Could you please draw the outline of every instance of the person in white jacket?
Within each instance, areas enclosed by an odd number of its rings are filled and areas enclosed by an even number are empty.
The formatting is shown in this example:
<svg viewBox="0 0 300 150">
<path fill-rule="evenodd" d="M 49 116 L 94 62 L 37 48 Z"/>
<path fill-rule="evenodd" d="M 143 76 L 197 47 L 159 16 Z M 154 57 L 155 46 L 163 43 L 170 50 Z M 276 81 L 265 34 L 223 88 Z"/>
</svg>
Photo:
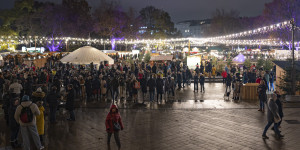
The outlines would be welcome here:
<svg viewBox="0 0 300 150">
<path fill-rule="evenodd" d="M 20 124 L 20 126 L 23 142 L 23 149 L 26 150 L 30 150 L 30 136 L 31 136 L 38 150 L 44 149 L 44 148 L 41 144 L 39 135 L 37 130 L 36 121 L 36 116 L 40 115 L 40 113 L 39 109 L 36 104 L 32 103 L 27 95 L 24 95 L 22 98 L 21 103 L 17 108 L 14 116 L 15 120 Z M 25 123 L 21 121 L 20 117 L 22 110 L 25 107 L 30 107 L 31 110 L 33 115 L 33 118 L 31 122 Z"/>
</svg>

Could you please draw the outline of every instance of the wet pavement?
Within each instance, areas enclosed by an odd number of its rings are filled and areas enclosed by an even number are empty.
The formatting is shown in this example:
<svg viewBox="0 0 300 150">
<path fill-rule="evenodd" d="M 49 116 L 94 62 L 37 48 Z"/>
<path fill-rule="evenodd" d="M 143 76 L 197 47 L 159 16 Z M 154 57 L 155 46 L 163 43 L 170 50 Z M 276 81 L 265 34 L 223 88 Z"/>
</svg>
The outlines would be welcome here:
<svg viewBox="0 0 300 150">
<path fill-rule="evenodd" d="M 124 100 L 120 100 L 117 102 L 122 118 L 124 126 L 124 130 L 119 132 L 123 150 L 153 150 L 172 149 L 181 150 L 190 149 L 194 150 L 203 149 L 232 149 L 236 150 L 241 149 L 282 149 L 295 150 L 300 148 L 299 138 L 300 138 L 300 103 L 284 103 L 284 116 L 281 130 L 285 137 L 280 140 L 275 139 L 273 130 L 269 130 L 267 134 L 271 139 L 266 140 L 262 140 L 261 135 L 266 122 L 266 113 L 257 112 L 258 102 L 248 101 L 228 101 L 223 98 L 225 87 L 220 83 L 207 83 L 205 93 L 193 93 L 193 86 L 187 87 L 183 90 L 177 91 L 175 97 L 164 97 L 162 102 L 156 103 L 150 103 L 147 101 L 142 105 L 142 96 L 139 94 L 139 104 L 134 104 L 130 101 Z M 104 122 L 110 106 L 111 102 L 110 100 L 105 101 L 82 102 L 77 102 L 76 117 L 76 122 L 70 122 L 66 120 L 68 114 L 64 111 L 58 112 L 58 123 L 54 125 L 50 125 L 46 116 L 45 131 L 45 143 L 46 149 L 53 150 L 107 150 L 105 126 Z M 9 130 L 3 120 L 3 114 L 1 111 L 0 116 L 0 150 L 5 149 L 11 149 L 9 145 Z M 117 149 L 114 139 L 112 137 L 111 142 L 111 150 Z"/>
</svg>

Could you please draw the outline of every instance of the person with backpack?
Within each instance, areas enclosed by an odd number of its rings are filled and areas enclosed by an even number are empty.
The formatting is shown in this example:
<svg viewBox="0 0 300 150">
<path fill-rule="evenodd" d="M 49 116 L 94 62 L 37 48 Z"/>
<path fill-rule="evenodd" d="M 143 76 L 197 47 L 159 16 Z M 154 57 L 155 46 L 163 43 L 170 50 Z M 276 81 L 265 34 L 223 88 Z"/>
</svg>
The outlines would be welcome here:
<svg viewBox="0 0 300 150">
<path fill-rule="evenodd" d="M 37 130 L 36 121 L 36 116 L 40 115 L 40 112 L 38 107 L 36 104 L 32 103 L 28 95 L 24 95 L 22 98 L 21 103 L 17 108 L 14 116 L 15 120 L 20 124 L 22 137 L 23 141 L 23 149 L 26 150 L 30 150 L 30 136 L 31 136 L 35 144 L 36 148 L 40 150 L 45 148 L 41 145 L 41 144 L 39 135 Z"/>
<path fill-rule="evenodd" d="M 120 114 L 119 113 L 118 109 L 116 105 L 112 105 L 110 109 L 110 111 L 107 116 L 105 122 L 107 135 L 107 144 L 110 149 L 110 140 L 113 133 L 114 135 L 115 141 L 117 144 L 119 150 L 121 147 L 121 145 L 119 135 L 119 131 L 124 129 Z"/>
</svg>

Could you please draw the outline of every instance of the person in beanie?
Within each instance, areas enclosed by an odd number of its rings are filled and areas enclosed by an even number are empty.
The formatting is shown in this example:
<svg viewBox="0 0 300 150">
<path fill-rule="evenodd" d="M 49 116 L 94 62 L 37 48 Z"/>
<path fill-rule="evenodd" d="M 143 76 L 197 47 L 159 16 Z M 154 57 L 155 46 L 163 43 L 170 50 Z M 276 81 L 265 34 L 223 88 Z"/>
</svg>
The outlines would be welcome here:
<svg viewBox="0 0 300 150">
<path fill-rule="evenodd" d="M 113 133 L 114 135 L 115 141 L 117 144 L 119 150 L 121 147 L 121 145 L 119 135 L 119 131 L 124 129 L 120 114 L 119 115 L 118 109 L 116 105 L 112 105 L 110 109 L 110 111 L 107 116 L 106 119 L 105 123 L 106 127 L 107 135 L 108 133 L 107 139 L 107 143 L 109 147 L 110 145 L 110 140 Z"/>
<path fill-rule="evenodd" d="M 40 150 L 45 148 L 41 145 L 41 144 L 39 135 L 37 130 L 36 123 L 36 116 L 40 115 L 40 113 L 39 109 L 37 105 L 31 102 L 28 95 L 24 95 L 22 98 L 21 104 L 17 107 L 14 117 L 17 122 L 18 123 L 20 124 L 22 137 L 23 141 L 23 149 L 26 150 L 30 150 L 30 136 L 31 136 L 35 144 L 36 148 Z M 32 121 L 27 123 L 22 122 L 20 117 L 21 113 L 21 112 L 24 107 L 29 107 L 33 115 Z"/>
<path fill-rule="evenodd" d="M 266 133 L 270 126 L 274 123 L 274 128 L 275 134 L 278 139 L 285 137 L 279 133 L 281 132 L 278 129 L 278 124 L 281 120 L 281 119 L 278 113 L 278 107 L 275 101 L 276 101 L 277 97 L 277 95 L 276 94 L 272 94 L 270 99 L 269 100 L 267 104 L 268 106 L 268 110 L 267 114 L 268 124 L 266 125 L 264 130 L 262 136 L 263 139 L 267 139 L 269 138 L 266 134 Z"/>
</svg>

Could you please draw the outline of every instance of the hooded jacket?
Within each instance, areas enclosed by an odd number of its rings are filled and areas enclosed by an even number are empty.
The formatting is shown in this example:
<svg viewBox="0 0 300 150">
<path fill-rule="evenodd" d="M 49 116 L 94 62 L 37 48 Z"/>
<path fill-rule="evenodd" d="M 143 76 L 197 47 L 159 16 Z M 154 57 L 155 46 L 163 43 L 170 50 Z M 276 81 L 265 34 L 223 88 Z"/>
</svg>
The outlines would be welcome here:
<svg viewBox="0 0 300 150">
<path fill-rule="evenodd" d="M 113 122 L 118 122 L 120 125 L 122 131 L 124 127 L 123 126 L 123 125 L 120 114 L 119 115 L 118 109 L 116 105 L 112 105 L 110 109 L 110 111 L 107 116 L 106 119 L 105 123 L 106 127 L 106 131 L 110 133 L 118 132 L 119 131 L 114 131 Z M 112 112 L 113 107 L 114 108 L 116 109 L 115 113 Z"/>
</svg>

